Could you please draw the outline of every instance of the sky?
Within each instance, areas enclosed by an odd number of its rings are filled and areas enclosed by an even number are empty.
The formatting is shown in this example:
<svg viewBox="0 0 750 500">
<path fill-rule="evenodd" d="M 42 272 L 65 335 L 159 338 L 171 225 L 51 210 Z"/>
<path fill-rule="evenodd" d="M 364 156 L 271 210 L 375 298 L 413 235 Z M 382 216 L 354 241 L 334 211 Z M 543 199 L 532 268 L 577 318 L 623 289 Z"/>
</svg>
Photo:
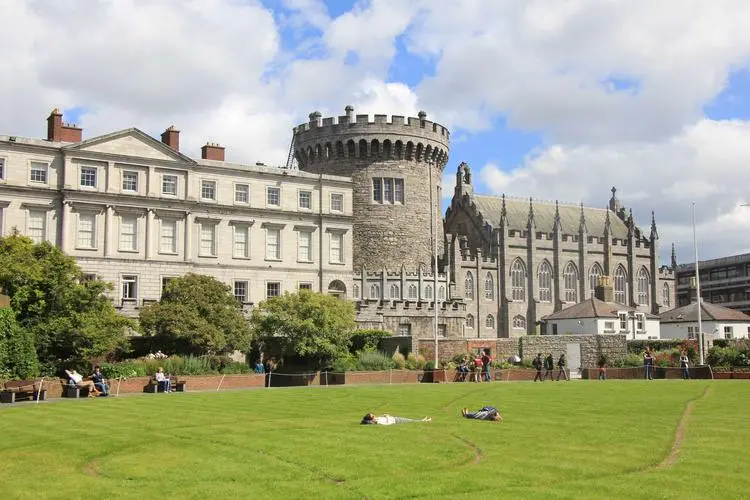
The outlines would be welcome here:
<svg viewBox="0 0 750 500">
<path fill-rule="evenodd" d="M 538 198 L 605 208 L 615 185 L 618 197 L 647 231 L 654 210 L 659 233 L 662 262 L 667 265 L 672 242 L 680 263 L 693 261 L 692 206 L 694 202 L 700 259 L 750 252 L 750 206 L 750 154 L 750 3 L 745 0 L 525 0 L 65 0 L 0 0 L 0 41 L 5 49 L 0 60 L 0 134 L 45 137 L 48 112 L 57 107 L 64 111 L 64 120 L 80 125 L 86 138 L 134 126 L 156 137 L 171 124 L 181 130 L 181 151 L 195 158 L 206 141 L 225 145 L 227 160 L 250 163 L 285 164 L 294 127 L 316 110 L 327 116 L 341 116 L 346 105 L 354 105 L 355 113 L 415 115 L 419 110 L 452 130 L 450 159 L 444 173 L 444 205 L 449 204 L 458 164 L 468 162 L 478 193 Z"/>
</svg>

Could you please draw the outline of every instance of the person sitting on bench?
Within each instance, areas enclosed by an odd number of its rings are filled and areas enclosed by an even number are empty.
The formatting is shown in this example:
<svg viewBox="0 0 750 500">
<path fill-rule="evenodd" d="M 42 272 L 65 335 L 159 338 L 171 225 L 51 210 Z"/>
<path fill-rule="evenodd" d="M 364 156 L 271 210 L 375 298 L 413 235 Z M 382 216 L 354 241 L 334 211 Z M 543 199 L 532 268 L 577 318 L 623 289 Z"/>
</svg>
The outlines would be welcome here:
<svg viewBox="0 0 750 500">
<path fill-rule="evenodd" d="M 93 373 L 90 378 L 94 383 L 97 390 L 101 392 L 101 395 L 105 397 L 109 395 L 109 386 L 106 379 L 105 379 L 101 370 L 100 366 L 96 365 Z"/>
<path fill-rule="evenodd" d="M 168 393 L 172 392 L 171 384 L 171 380 L 169 376 L 165 375 L 162 367 L 159 367 L 153 378 L 157 381 L 158 386 L 163 387 L 164 392 Z"/>
<path fill-rule="evenodd" d="M 422 419 L 413 419 L 393 416 L 386 414 L 379 416 L 377 416 L 372 413 L 368 413 L 361 419 L 361 424 L 366 425 L 391 425 L 407 423 L 424 422 L 431 422 L 431 417 L 425 417 Z"/>
<path fill-rule="evenodd" d="M 77 388 L 82 389 L 88 389 L 88 397 L 95 397 L 99 395 L 99 392 L 92 380 L 84 380 L 83 376 L 74 369 L 70 370 L 65 370 L 65 372 L 69 378 Z"/>
<path fill-rule="evenodd" d="M 462 416 L 466 418 L 471 419 L 487 420 L 501 422 L 503 419 L 498 409 L 494 407 L 490 406 L 486 406 L 475 412 L 469 412 L 467 407 L 462 409 Z"/>
</svg>

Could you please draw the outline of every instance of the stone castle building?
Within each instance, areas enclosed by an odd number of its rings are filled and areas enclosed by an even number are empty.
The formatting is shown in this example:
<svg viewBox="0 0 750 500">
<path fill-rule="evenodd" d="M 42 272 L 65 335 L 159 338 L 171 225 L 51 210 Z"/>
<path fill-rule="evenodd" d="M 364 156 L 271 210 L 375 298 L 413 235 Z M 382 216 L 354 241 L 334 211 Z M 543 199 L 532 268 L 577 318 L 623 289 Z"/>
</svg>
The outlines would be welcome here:
<svg viewBox="0 0 750 500">
<path fill-rule="evenodd" d="M 112 299 L 124 314 L 137 315 L 140 306 L 160 299 L 163 288 L 170 278 L 190 272 L 210 275 L 228 284 L 246 309 L 266 298 L 303 288 L 343 295 L 352 288 L 352 181 L 348 177 L 312 174 L 256 164 L 240 164 L 224 161 L 225 149 L 213 143 L 202 146 L 200 158 L 191 158 L 179 150 L 179 131 L 170 126 L 158 141 L 134 127 L 82 141 L 82 129 L 62 123 L 62 115 L 55 109 L 48 118 L 48 132 L 46 140 L 0 135 L 0 235 L 8 235 L 15 229 L 39 242 L 50 241 L 75 258 L 86 274 L 115 284 Z"/>
<path fill-rule="evenodd" d="M 455 290 L 451 298 L 461 298 L 466 304 L 465 337 L 509 337 L 545 332 L 541 318 L 592 297 L 600 276 L 610 276 L 614 285 L 614 302 L 654 315 L 673 307 L 675 301 L 674 268 L 659 265 L 659 238 L 653 214 L 649 233 L 642 231 L 617 198 L 615 187 L 607 208 L 602 209 L 523 199 L 474 194 L 471 168 L 463 162 L 458 168 L 454 195 L 444 221 L 450 273 L 455 280 Z"/>
<path fill-rule="evenodd" d="M 599 276 L 613 277 L 615 301 L 655 315 L 675 305 L 673 268 L 658 266 L 659 239 L 654 220 L 648 233 L 641 230 L 613 193 L 606 209 L 474 194 L 470 167 L 463 163 L 457 168 L 455 193 L 444 219 L 440 217 L 441 177 L 449 157 L 449 131 L 420 112 L 418 117 L 355 115 L 350 105 L 343 116 L 328 119 L 311 112 L 308 122 L 295 127 L 291 152 L 300 169 L 226 162 L 222 146 L 205 144 L 198 159 L 179 151 L 179 131 L 170 126 L 158 141 L 134 127 L 83 141 L 81 129 L 63 123 L 58 110 L 49 115 L 47 140 L 0 135 L 0 234 L 8 235 L 14 228 L 38 241 L 50 241 L 74 257 L 88 275 L 114 283 L 113 301 L 125 314 L 136 315 L 142 305 L 158 300 L 168 279 L 190 272 L 211 275 L 228 284 L 247 310 L 260 301 L 284 292 L 307 288 L 355 300 L 359 327 L 384 329 L 413 339 L 434 338 L 436 327 L 439 336 L 449 338 L 505 338 L 545 331 L 540 318 L 590 297 Z"/>
</svg>

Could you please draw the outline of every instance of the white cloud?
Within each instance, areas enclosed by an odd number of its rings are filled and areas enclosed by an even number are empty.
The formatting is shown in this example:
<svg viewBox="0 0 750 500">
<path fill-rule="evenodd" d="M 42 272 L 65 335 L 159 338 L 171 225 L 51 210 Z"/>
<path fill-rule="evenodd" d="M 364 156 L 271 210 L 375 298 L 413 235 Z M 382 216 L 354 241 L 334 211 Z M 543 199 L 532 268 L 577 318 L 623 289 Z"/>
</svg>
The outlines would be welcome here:
<svg viewBox="0 0 750 500">
<path fill-rule="evenodd" d="M 666 245 L 674 240 L 684 256 L 692 243 L 691 228 L 692 201 L 697 203 L 697 222 L 706 237 L 702 243 L 706 256 L 726 255 L 746 249 L 749 243 L 742 228 L 750 227 L 750 208 L 737 208 L 742 202 L 750 203 L 747 187 L 750 183 L 750 123 L 738 121 L 715 121 L 704 119 L 663 143 L 617 143 L 600 146 L 552 146 L 527 158 L 516 168 L 506 172 L 491 164 L 485 165 L 477 175 L 491 192 L 504 192 L 510 195 L 528 196 L 572 202 L 584 201 L 589 206 L 606 207 L 612 185 L 617 187 L 619 200 L 632 209 L 641 226 L 649 227 L 651 209 L 655 210 L 664 252 L 668 250 Z"/>
</svg>

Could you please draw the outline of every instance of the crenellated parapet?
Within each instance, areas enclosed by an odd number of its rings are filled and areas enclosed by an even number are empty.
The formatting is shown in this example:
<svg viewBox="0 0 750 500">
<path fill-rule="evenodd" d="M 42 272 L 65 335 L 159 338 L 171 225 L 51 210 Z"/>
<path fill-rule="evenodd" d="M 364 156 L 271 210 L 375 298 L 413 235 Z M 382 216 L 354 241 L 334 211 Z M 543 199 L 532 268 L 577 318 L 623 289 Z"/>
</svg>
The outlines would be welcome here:
<svg viewBox="0 0 750 500">
<path fill-rule="evenodd" d="M 392 116 L 377 114 L 372 117 L 362 114 L 353 116 L 353 108 L 348 106 L 346 115 L 336 117 L 322 118 L 319 112 L 311 112 L 309 122 L 301 124 L 294 128 L 294 152 L 297 160 L 301 167 L 338 160 L 369 159 L 376 161 L 385 161 L 389 160 L 423 162 L 439 166 L 442 169 L 448 161 L 450 133 L 446 127 L 426 119 L 426 114 L 421 111 L 419 117 Z"/>
<path fill-rule="evenodd" d="M 676 275 L 675 269 L 674 269 L 669 266 L 661 266 L 658 270 L 658 274 L 660 279 L 667 280 L 674 280 Z"/>
</svg>

